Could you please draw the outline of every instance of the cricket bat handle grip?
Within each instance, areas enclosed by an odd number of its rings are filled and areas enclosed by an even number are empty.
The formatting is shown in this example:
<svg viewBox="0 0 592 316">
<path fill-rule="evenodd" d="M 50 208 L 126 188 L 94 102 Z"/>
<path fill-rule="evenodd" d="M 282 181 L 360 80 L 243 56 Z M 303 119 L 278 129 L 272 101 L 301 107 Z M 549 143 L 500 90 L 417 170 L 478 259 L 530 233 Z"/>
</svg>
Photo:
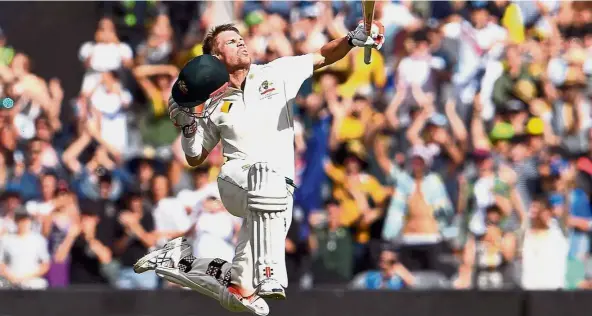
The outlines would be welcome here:
<svg viewBox="0 0 592 316">
<path fill-rule="evenodd" d="M 364 47 L 364 61 L 367 65 L 371 63 L 371 58 L 372 48 L 370 47 Z"/>
</svg>

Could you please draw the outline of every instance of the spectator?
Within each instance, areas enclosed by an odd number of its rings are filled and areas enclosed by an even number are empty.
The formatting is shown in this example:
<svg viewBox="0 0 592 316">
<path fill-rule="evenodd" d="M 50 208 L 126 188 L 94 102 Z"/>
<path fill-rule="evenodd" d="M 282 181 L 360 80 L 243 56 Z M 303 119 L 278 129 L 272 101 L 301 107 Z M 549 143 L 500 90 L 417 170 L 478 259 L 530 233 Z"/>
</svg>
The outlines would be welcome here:
<svg viewBox="0 0 592 316">
<path fill-rule="evenodd" d="M 156 289 L 158 283 L 156 275 L 152 274 L 136 274 L 133 270 L 133 266 L 135 262 L 156 245 L 158 237 L 154 229 L 155 228 L 153 215 L 149 211 L 142 202 L 142 197 L 141 193 L 132 191 L 125 196 L 124 208 L 118 214 L 118 221 L 115 230 L 115 242 L 113 246 L 114 255 L 118 257 L 121 265 L 117 282 L 117 287 L 121 289 Z"/>
<path fill-rule="evenodd" d="M 231 262 L 234 256 L 234 249 L 238 239 L 238 235 L 242 221 L 227 212 L 217 193 L 206 193 L 205 197 L 199 204 L 192 217 L 195 218 L 194 229 L 192 233 L 193 237 L 193 251 L 195 256 L 199 258 L 220 258 Z"/>
<path fill-rule="evenodd" d="M 333 197 L 338 200 L 343 208 L 341 214 L 341 221 L 344 226 L 352 228 L 355 232 L 354 239 L 356 243 L 355 252 L 355 272 L 364 270 L 368 264 L 367 253 L 370 249 L 368 244 L 372 237 L 379 237 L 372 233 L 372 228 L 376 226 L 383 213 L 383 207 L 387 198 L 387 192 L 379 182 L 367 172 L 367 154 L 360 141 L 352 141 L 342 145 L 341 152 L 337 154 L 339 162 L 335 165 L 330 162 L 326 163 L 325 168 L 327 174 L 334 184 Z"/>
<path fill-rule="evenodd" d="M 565 281 L 567 270 L 568 241 L 565 235 L 565 218 L 568 213 L 564 211 L 556 217 L 546 197 L 540 197 L 534 199 L 530 206 L 529 212 L 531 223 L 531 227 L 525 233 L 522 249 L 522 288 L 530 290 L 555 290 L 565 288 Z"/>
<path fill-rule="evenodd" d="M 151 212 L 154 218 L 155 223 L 155 227 L 159 237 L 158 242 L 160 244 L 177 237 L 186 235 L 193 226 L 188 213 L 182 203 L 172 196 L 169 179 L 164 175 L 157 175 L 152 179 L 151 188 L 152 195 L 151 199 L 153 207 Z"/>
<path fill-rule="evenodd" d="M 380 270 L 376 271 L 375 270 L 364 272 L 356 276 L 350 286 L 355 289 L 374 290 L 399 290 L 411 286 L 416 282 L 413 276 L 399 260 L 396 252 L 390 249 L 382 250 L 378 264 Z"/>
<path fill-rule="evenodd" d="M 78 236 L 80 228 L 78 224 L 79 214 L 78 204 L 73 193 L 69 191 L 67 183 L 61 179 L 56 186 L 55 195 L 50 203 L 52 207 L 51 212 L 42 217 L 42 233 L 48 241 L 50 254 L 52 261 L 46 276 L 49 287 L 53 288 L 58 287 L 67 287 L 70 283 L 70 251 L 72 244 Z"/>
<path fill-rule="evenodd" d="M 0 263 L 0 275 L 7 279 L 13 287 L 25 289 L 45 289 L 47 286 L 47 282 L 43 277 L 48 272 L 50 259 L 47 246 L 47 242 L 45 238 L 39 234 L 32 231 L 32 221 L 30 216 L 24 208 L 20 207 L 14 211 L 14 217 L 17 228 L 16 233 L 10 233 L 1 237 L 2 251 L 2 257 Z"/>
<path fill-rule="evenodd" d="M 131 67 L 133 60 L 133 52 L 128 44 L 120 42 L 116 32 L 115 26 L 112 20 L 108 18 L 102 18 L 99 22 L 94 36 L 94 41 L 84 43 L 79 50 L 79 57 L 86 69 L 86 73 L 83 80 L 81 92 L 88 93 L 100 82 L 103 72 L 115 71 L 119 70 L 123 67 Z"/>
<path fill-rule="evenodd" d="M 309 222 L 313 230 L 309 240 L 310 248 L 312 253 L 313 263 L 312 271 L 313 271 L 315 284 L 342 284 L 348 282 L 351 278 L 353 274 L 354 264 L 353 257 L 354 253 L 353 244 L 354 239 L 347 226 L 342 223 L 342 217 L 343 207 L 341 203 L 336 200 L 328 200 L 325 204 L 325 211 L 316 211 L 310 214 L 309 218 Z"/>
<path fill-rule="evenodd" d="M 74 239 L 70 251 L 70 280 L 72 285 L 82 286 L 114 284 L 116 276 L 112 270 L 113 266 L 113 258 L 112 247 L 115 236 L 114 232 L 116 223 L 113 219 L 109 220 L 99 202 L 91 200 L 81 200 L 80 205 L 80 221 L 73 226 L 71 235 Z"/>
<path fill-rule="evenodd" d="M 465 246 L 463 258 L 463 263 L 459 271 L 459 277 L 455 285 L 458 288 L 493 289 L 503 289 L 513 285 L 513 281 L 506 271 L 511 269 L 506 269 L 513 260 L 516 252 L 516 236 L 510 232 L 504 232 L 501 227 L 501 222 L 503 218 L 503 213 L 499 206 L 493 205 L 486 208 L 486 228 L 484 234 L 470 236 Z"/>
<path fill-rule="evenodd" d="M 140 125 L 140 131 L 144 145 L 148 145 L 157 147 L 167 146 L 174 142 L 178 134 L 177 128 L 171 125 L 166 111 L 170 95 L 171 87 L 177 75 L 178 70 L 175 66 L 167 65 L 145 65 L 134 68 L 133 72 L 136 79 L 142 89 L 149 104 L 149 111 L 143 115 Z"/>
<path fill-rule="evenodd" d="M 7 233 L 13 233 L 13 234 L 17 232 L 17 226 L 15 220 L 15 213 L 18 208 L 22 206 L 22 200 L 20 192 L 18 188 L 12 187 L 6 187 L 5 190 L 0 197 L 0 201 L 2 201 L 2 212 L 0 218 L 0 236 Z"/>
<path fill-rule="evenodd" d="M 166 14 L 159 14 L 152 25 L 146 41 L 140 44 L 137 49 L 136 63 L 140 65 L 147 64 L 152 65 L 165 64 L 171 61 L 174 52 L 173 31 L 169 18 Z"/>
<path fill-rule="evenodd" d="M 209 165 L 200 165 L 192 170 L 193 186 L 194 190 L 184 189 L 177 194 L 177 199 L 184 204 L 188 214 L 196 215 L 198 209 L 202 207 L 202 204 L 207 197 L 219 197 L 217 182 L 210 181 L 209 176 Z"/>
<path fill-rule="evenodd" d="M 436 270 L 446 274 L 451 272 L 439 262 L 439 256 L 443 249 L 445 239 L 455 237 L 454 232 L 449 229 L 453 214 L 452 205 L 441 178 L 436 174 L 429 171 L 432 160 L 431 154 L 425 146 L 419 145 L 413 147 L 410 154 L 410 172 L 402 171 L 399 166 L 388 159 L 384 146 L 376 145 L 375 150 L 376 159 L 384 172 L 390 174 L 391 179 L 396 183 L 395 192 L 391 200 L 385 216 L 385 222 L 382 233 L 383 239 L 387 241 L 401 243 L 400 255 L 401 261 L 410 271 L 423 270 Z"/>
<path fill-rule="evenodd" d="M 128 90 L 124 89 L 119 79 L 119 75 L 116 72 L 110 71 L 101 73 L 101 79 L 93 89 L 88 94 L 90 107 L 89 114 L 94 120 L 99 122 L 96 133 L 103 139 L 105 143 L 114 148 L 117 152 L 121 152 L 127 148 L 128 142 L 127 116 L 124 110 L 128 109 L 132 101 L 132 97 Z"/>
</svg>

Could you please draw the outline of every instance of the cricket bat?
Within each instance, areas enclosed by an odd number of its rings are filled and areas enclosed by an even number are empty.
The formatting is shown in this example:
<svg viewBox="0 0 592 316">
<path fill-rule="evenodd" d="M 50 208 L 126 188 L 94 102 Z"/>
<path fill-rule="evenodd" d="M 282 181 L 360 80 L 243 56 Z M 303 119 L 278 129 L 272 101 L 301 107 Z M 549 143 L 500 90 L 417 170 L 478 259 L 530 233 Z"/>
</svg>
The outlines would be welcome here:
<svg viewBox="0 0 592 316">
<path fill-rule="evenodd" d="M 370 36 L 374 15 L 375 1 L 368 1 L 364 0 L 363 2 L 362 0 L 363 18 L 365 31 L 368 36 Z M 372 47 L 364 47 L 364 60 L 365 64 L 371 64 L 371 57 Z"/>
</svg>

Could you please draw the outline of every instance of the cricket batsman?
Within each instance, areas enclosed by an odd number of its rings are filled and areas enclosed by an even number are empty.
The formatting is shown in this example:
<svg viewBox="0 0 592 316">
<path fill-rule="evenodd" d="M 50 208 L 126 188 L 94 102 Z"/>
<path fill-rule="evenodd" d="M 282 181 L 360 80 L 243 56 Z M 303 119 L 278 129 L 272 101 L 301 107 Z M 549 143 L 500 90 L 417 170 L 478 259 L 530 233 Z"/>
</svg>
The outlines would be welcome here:
<svg viewBox="0 0 592 316">
<path fill-rule="evenodd" d="M 181 237 L 170 241 L 162 248 L 151 252 L 139 260 L 133 268 L 137 274 L 153 269 L 161 278 L 194 290 L 218 300 L 225 309 L 236 312 L 246 311 L 262 316 L 269 314 L 269 307 L 263 298 L 285 299 L 288 281 L 285 263 L 285 238 L 292 219 L 294 164 L 294 129 L 291 105 L 302 84 L 316 70 L 344 58 L 353 47 L 371 47 L 380 49 L 384 41 L 383 27 L 375 21 L 370 35 L 366 34 L 362 23 L 344 37 L 330 42 L 314 53 L 298 56 L 283 57 L 264 65 L 252 64 L 251 56 L 240 33 L 232 24 L 215 26 L 204 39 L 203 55 L 193 59 L 184 66 L 173 88 L 168 107 L 172 122 L 182 129 L 182 145 L 188 164 L 192 166 L 199 166 L 221 140 L 226 161 L 222 167 L 217 181 L 222 202 L 230 213 L 244 218 L 234 259 L 231 263 L 218 258 L 193 258 L 190 245 Z"/>
</svg>

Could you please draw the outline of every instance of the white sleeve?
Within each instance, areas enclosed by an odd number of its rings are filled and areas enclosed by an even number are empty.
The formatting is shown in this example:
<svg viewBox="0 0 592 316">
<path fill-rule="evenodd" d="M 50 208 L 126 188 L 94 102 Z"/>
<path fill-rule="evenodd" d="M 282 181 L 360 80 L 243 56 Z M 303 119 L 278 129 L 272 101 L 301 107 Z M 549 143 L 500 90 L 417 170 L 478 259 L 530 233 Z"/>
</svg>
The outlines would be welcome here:
<svg viewBox="0 0 592 316">
<path fill-rule="evenodd" d="M 92 53 L 93 48 L 94 46 L 92 42 L 87 42 L 83 44 L 79 50 L 79 57 L 82 62 L 84 62 Z"/>
<path fill-rule="evenodd" d="M 313 72 L 313 54 L 306 54 L 306 55 L 283 57 L 275 60 L 270 63 L 278 73 L 283 74 L 287 99 L 290 100 L 296 97 L 297 94 L 304 81 L 312 76 Z"/>
<path fill-rule="evenodd" d="M 119 46 L 119 48 L 122 60 L 123 59 L 131 59 L 133 58 L 133 54 L 132 50 L 129 45 L 125 43 L 121 43 Z"/>
<path fill-rule="evenodd" d="M 198 128 L 197 133 L 201 135 L 203 140 L 202 141 L 202 147 L 209 152 L 211 152 L 220 140 L 220 136 L 217 128 L 214 123 L 208 118 L 206 119 L 198 119 Z"/>
<path fill-rule="evenodd" d="M 121 103 L 124 105 L 129 105 L 132 101 L 133 98 L 131 94 L 128 90 L 123 90 L 121 94 Z"/>
</svg>

